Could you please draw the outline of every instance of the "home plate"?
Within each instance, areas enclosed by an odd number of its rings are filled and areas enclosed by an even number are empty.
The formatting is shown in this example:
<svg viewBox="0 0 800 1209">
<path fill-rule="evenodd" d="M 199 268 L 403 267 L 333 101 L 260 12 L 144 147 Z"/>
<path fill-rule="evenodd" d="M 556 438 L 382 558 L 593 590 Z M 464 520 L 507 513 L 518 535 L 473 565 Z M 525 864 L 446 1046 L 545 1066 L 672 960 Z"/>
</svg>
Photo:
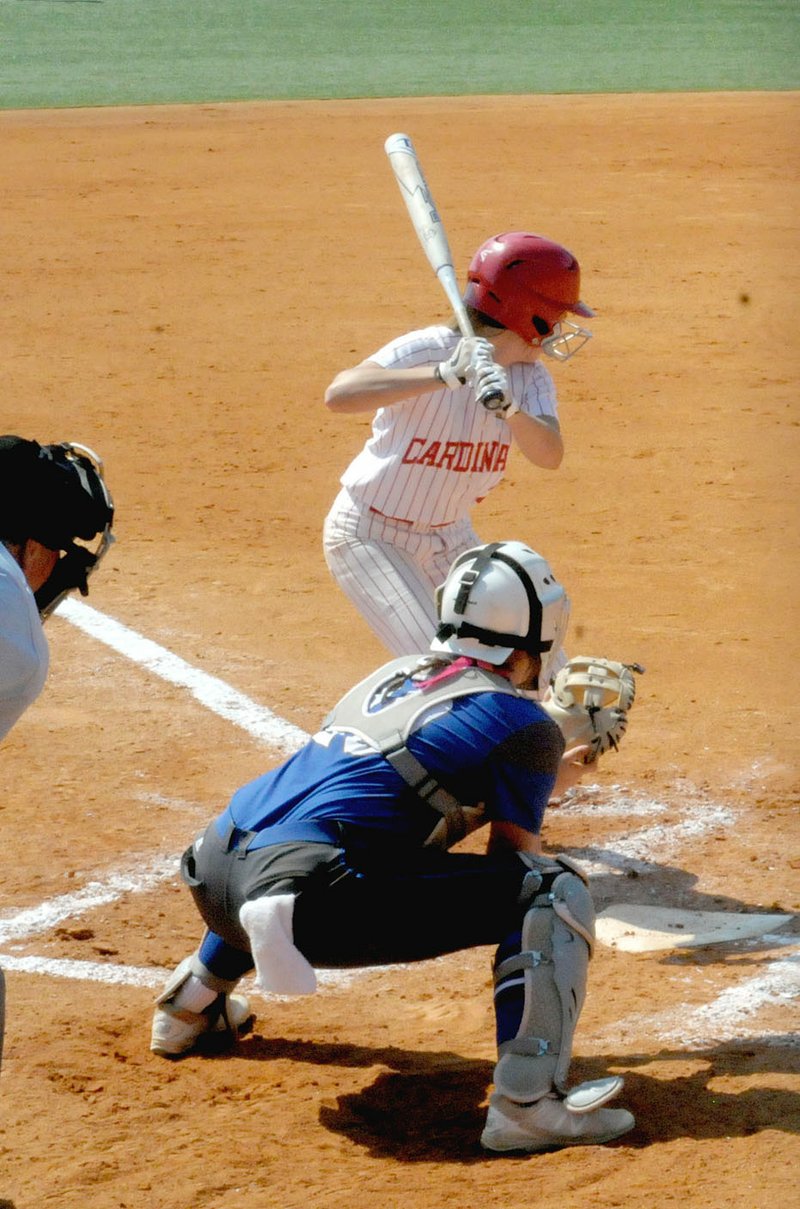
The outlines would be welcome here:
<svg viewBox="0 0 800 1209">
<path fill-rule="evenodd" d="M 596 923 L 596 938 L 611 947 L 626 951 L 641 952 L 700 946 L 755 937 L 780 927 L 792 920 L 794 916 L 782 914 L 755 914 L 693 911 L 637 904 L 612 904 L 598 915 Z"/>
</svg>

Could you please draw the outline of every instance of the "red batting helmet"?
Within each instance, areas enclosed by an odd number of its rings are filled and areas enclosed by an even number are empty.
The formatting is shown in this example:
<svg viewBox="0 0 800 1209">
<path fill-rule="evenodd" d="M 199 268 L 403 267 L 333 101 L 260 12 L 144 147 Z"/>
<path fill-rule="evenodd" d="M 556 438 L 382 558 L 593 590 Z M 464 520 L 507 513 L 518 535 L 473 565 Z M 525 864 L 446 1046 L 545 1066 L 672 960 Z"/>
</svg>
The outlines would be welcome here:
<svg viewBox="0 0 800 1209">
<path fill-rule="evenodd" d="M 596 313 L 580 300 L 580 266 L 574 255 L 564 247 L 539 235 L 523 232 L 512 232 L 494 236 L 481 245 L 469 266 L 465 302 L 479 312 L 522 337 L 527 343 L 536 343 L 551 334 L 555 325 L 567 312 L 590 318 Z"/>
</svg>

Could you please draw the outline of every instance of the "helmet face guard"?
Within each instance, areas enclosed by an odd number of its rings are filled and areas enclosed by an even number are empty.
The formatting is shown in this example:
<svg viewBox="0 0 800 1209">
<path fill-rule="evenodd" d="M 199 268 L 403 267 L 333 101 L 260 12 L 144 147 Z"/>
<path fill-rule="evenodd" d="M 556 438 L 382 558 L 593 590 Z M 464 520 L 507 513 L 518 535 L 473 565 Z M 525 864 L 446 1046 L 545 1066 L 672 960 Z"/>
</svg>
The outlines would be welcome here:
<svg viewBox="0 0 800 1209">
<path fill-rule="evenodd" d="M 591 331 L 568 320 L 562 320 L 554 324 L 552 334 L 542 339 L 538 342 L 545 354 L 559 361 L 567 361 L 578 352 L 592 337 Z"/>
<path fill-rule="evenodd" d="M 539 683 L 548 683 L 555 658 L 563 643 L 569 614 L 569 600 L 542 557 L 521 542 L 500 542 L 472 549 L 456 559 L 444 584 L 437 595 L 440 624 L 431 646 L 432 651 L 463 655 L 499 666 L 507 660 L 514 650 L 523 650 L 541 660 Z"/>
<path fill-rule="evenodd" d="M 580 299 L 580 267 L 576 258 L 568 249 L 541 236 L 525 232 L 512 232 L 493 237 L 479 248 L 469 266 L 465 302 L 492 321 L 517 334 L 527 343 L 560 360 L 568 360 L 591 336 L 591 332 L 564 318 L 569 313 L 588 318 L 596 313 Z"/>
</svg>

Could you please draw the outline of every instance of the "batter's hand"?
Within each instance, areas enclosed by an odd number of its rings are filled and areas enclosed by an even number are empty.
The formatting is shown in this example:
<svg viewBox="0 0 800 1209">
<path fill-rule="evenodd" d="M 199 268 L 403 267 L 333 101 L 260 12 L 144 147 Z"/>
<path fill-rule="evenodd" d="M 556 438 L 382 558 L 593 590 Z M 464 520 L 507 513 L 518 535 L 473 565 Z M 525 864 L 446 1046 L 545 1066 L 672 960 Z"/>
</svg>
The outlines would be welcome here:
<svg viewBox="0 0 800 1209">
<path fill-rule="evenodd" d="M 501 418 L 508 418 L 520 409 L 511 395 L 507 372 L 492 360 L 491 354 L 487 356 L 483 350 L 479 350 L 473 359 L 468 372 L 468 380 L 474 389 L 477 400 L 490 412 Z"/>
<path fill-rule="evenodd" d="M 491 359 L 492 353 L 492 347 L 488 340 L 480 337 L 462 337 L 454 349 L 449 359 L 438 364 L 435 372 L 440 381 L 450 389 L 457 389 L 467 383 L 473 363 L 480 354 Z"/>
</svg>

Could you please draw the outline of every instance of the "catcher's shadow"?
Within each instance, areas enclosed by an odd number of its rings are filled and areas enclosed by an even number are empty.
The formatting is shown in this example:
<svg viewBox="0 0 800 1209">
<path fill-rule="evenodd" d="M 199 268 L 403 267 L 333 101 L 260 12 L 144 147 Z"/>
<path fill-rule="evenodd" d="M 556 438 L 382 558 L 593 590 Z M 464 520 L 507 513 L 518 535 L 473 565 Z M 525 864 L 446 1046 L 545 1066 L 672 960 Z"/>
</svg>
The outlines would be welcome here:
<svg viewBox="0 0 800 1209">
<path fill-rule="evenodd" d="M 487 1161 L 478 1141 L 485 1117 L 485 1092 L 491 1073 L 489 1065 L 479 1063 L 452 1070 L 420 1069 L 412 1073 L 381 1073 L 370 1086 L 357 1093 L 340 1096 L 336 1106 L 324 1106 L 320 1112 L 321 1125 L 343 1135 L 376 1157 L 389 1157 L 404 1162 L 452 1162 L 462 1165 Z M 797 1133 L 800 1096 L 780 1087 L 754 1088 L 728 1093 L 716 1086 L 719 1059 L 723 1059 L 730 1078 L 750 1071 L 752 1055 L 744 1052 L 738 1059 L 724 1046 L 690 1055 L 692 1060 L 703 1064 L 702 1069 L 672 1080 L 627 1070 L 628 1063 L 624 1055 L 574 1062 L 573 1080 L 603 1077 L 612 1068 L 625 1071 L 626 1084 L 619 1102 L 633 1112 L 637 1120 L 636 1129 L 612 1145 L 642 1148 L 685 1138 L 708 1140 L 751 1135 L 767 1129 Z M 658 1054 L 659 1062 L 673 1058 L 686 1064 L 687 1053 Z"/>
<path fill-rule="evenodd" d="M 239 1054 L 258 1060 L 292 1059 L 301 1062 L 359 1068 L 379 1065 L 385 1068 L 369 1086 L 320 1107 L 320 1124 L 328 1130 L 344 1136 L 376 1157 L 390 1157 L 403 1162 L 451 1162 L 463 1165 L 487 1159 L 479 1144 L 494 1064 L 484 1060 L 466 1058 L 451 1052 L 418 1052 L 395 1047 L 370 1047 L 252 1037 L 241 1043 Z M 636 1114 L 637 1128 L 614 1145 L 640 1148 L 684 1138 L 707 1140 L 750 1135 L 767 1129 L 798 1133 L 800 1097 L 780 1086 L 748 1087 L 741 1091 L 726 1091 L 720 1081 L 758 1076 L 763 1083 L 765 1072 L 786 1073 L 800 1069 L 800 1059 L 792 1038 L 751 1039 L 746 1045 L 721 1044 L 697 1051 L 665 1050 L 655 1054 L 611 1054 L 574 1060 L 570 1074 L 571 1083 L 601 1077 L 612 1070 L 625 1074 L 626 1084 L 619 1102 Z M 663 1063 L 671 1061 L 697 1068 L 672 1080 L 663 1078 Z M 650 1076 L 643 1068 L 657 1061 L 659 1074 Z"/>
<path fill-rule="evenodd" d="M 592 873 L 589 878 L 592 896 L 598 911 L 613 903 L 657 905 L 696 911 L 781 914 L 794 915 L 792 910 L 773 905 L 765 907 L 763 903 L 753 903 L 733 895 L 713 894 L 698 890 L 699 875 L 689 869 L 638 858 L 633 866 L 613 848 L 596 846 L 576 848 L 563 845 L 555 846 L 547 844 L 545 850 L 553 854 L 562 853 L 580 864 L 606 865 L 609 873 Z M 795 917 L 794 925 L 800 922 L 800 917 Z"/>
<path fill-rule="evenodd" d="M 420 1051 L 391 1046 L 375 1047 L 312 1041 L 294 1041 L 252 1035 L 239 1041 L 237 1055 L 257 1061 L 291 1060 L 298 1062 L 355 1069 L 379 1066 L 385 1069 L 371 1085 L 356 1093 L 343 1095 L 320 1108 L 320 1122 L 326 1129 L 344 1135 L 376 1155 L 395 1155 L 407 1161 L 453 1160 L 461 1162 L 470 1161 L 470 1148 L 474 1149 L 474 1158 L 480 1158 L 476 1140 L 482 1128 L 493 1065 L 490 1061 L 466 1058 L 451 1051 Z"/>
</svg>

